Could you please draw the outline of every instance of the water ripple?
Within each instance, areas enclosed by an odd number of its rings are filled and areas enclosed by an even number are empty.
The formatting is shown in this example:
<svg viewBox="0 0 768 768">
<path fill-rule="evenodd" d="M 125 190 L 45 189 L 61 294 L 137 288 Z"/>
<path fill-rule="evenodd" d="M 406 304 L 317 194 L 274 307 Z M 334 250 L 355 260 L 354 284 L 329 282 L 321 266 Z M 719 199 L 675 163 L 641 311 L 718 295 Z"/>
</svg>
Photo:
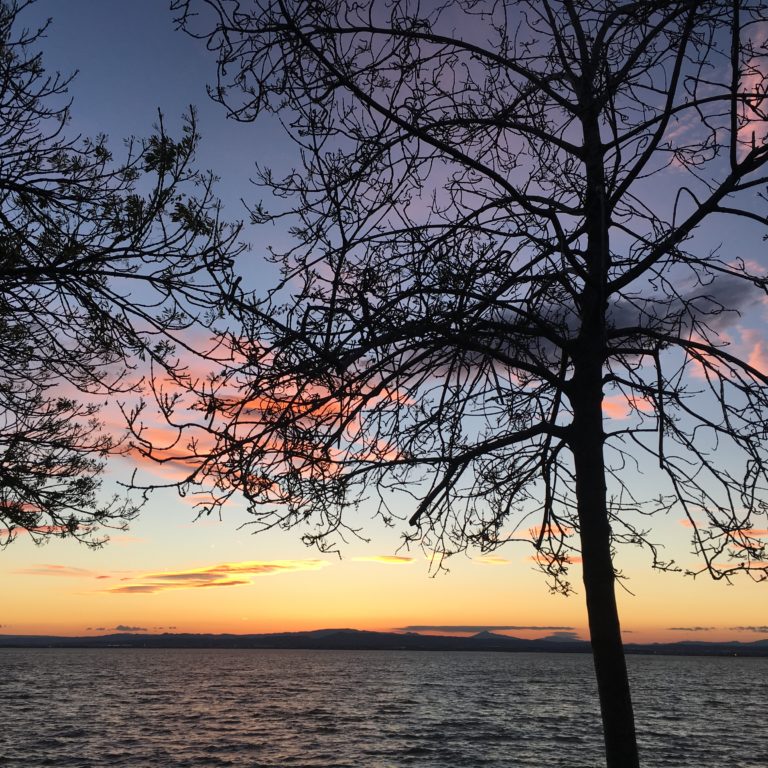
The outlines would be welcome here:
<svg viewBox="0 0 768 768">
<path fill-rule="evenodd" d="M 0 683 L 4 723 L 0 738 L 1 768 L 154 768 L 276 768 L 382 768 L 475 766 L 487 768 L 593 768 L 601 764 L 602 747 L 591 660 L 580 655 L 315 651 L 99 649 L 1 649 L 0 658 L 5 673 Z M 702 764 L 725 768 L 761 768 L 768 764 L 768 737 L 761 725 L 764 709 L 761 682 L 768 678 L 768 659 L 649 657 L 629 657 L 643 765 L 649 768 L 699 768 Z"/>
</svg>

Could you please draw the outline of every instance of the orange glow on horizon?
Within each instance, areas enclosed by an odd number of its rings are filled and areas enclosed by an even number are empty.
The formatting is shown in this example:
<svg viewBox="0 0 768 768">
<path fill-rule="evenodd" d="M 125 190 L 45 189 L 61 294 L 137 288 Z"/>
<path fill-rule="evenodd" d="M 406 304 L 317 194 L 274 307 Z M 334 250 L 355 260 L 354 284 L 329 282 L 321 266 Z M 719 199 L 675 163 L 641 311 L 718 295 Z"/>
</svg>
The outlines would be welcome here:
<svg viewBox="0 0 768 768">
<path fill-rule="evenodd" d="M 247 634 L 338 628 L 391 631 L 414 625 L 449 626 L 568 626 L 584 640 L 588 637 L 578 555 L 569 555 L 575 597 L 549 594 L 546 580 L 530 558 L 530 544 L 508 544 L 492 554 L 449 558 L 447 575 L 430 569 L 428 560 L 419 555 L 366 552 L 363 544 L 344 558 L 306 558 L 286 547 L 291 537 L 279 539 L 246 536 L 237 548 L 235 532 L 224 523 L 209 526 L 180 521 L 164 538 L 154 541 L 137 521 L 135 542 L 128 547 L 109 546 L 95 552 L 56 539 L 42 563 L 30 543 L 20 540 L 3 552 L 5 576 L 13 588 L 5 592 L 1 633 L 66 635 L 107 634 L 98 627 L 138 626 L 150 631 Z M 674 642 L 684 640 L 756 640 L 767 635 L 758 633 L 764 587 L 743 577 L 735 589 L 719 582 L 659 574 L 629 559 L 620 563 L 634 595 L 619 592 L 620 612 L 626 642 Z M 281 552 L 283 557 L 212 557 L 211 546 L 222 553 Z M 532 629 L 508 631 L 518 637 L 541 637 L 552 632 Z M 51 553 L 68 549 L 70 556 L 61 560 L 51 559 Z M 173 550 L 174 543 L 191 550 L 182 554 Z"/>
</svg>

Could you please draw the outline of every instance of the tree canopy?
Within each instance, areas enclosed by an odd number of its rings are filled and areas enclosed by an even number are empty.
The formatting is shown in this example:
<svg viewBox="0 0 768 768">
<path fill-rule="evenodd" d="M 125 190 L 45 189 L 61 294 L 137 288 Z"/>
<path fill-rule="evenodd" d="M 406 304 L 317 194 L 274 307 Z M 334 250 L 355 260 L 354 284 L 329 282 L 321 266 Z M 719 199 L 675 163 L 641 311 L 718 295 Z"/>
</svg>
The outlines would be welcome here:
<svg viewBox="0 0 768 768">
<path fill-rule="evenodd" d="M 656 464 L 667 478 L 667 491 L 652 509 L 682 511 L 696 532 L 694 546 L 715 578 L 739 569 L 758 575 L 760 545 L 747 533 L 763 510 L 765 373 L 730 343 L 724 329 L 765 292 L 765 270 L 737 245 L 703 244 L 696 232 L 711 218 L 733 216 L 765 226 L 765 51 L 763 2 L 526 3 L 474 2 L 384 4 L 259 2 L 246 5 L 213 0 L 214 28 L 203 33 L 189 2 L 176 2 L 190 30 L 204 36 L 219 58 L 219 82 L 210 92 L 240 121 L 276 111 L 297 144 L 300 167 L 282 179 L 263 167 L 259 179 L 277 203 L 258 202 L 251 211 L 256 221 L 291 221 L 295 247 L 273 255 L 285 277 L 265 301 L 241 307 L 250 332 L 233 340 L 242 364 L 230 372 L 239 400 L 211 395 L 208 405 L 234 419 L 220 435 L 230 460 L 224 473 L 245 491 L 266 524 L 313 519 L 318 540 L 345 527 L 342 498 L 380 491 L 380 511 L 390 520 L 389 490 L 419 478 L 416 509 L 409 516 L 431 545 L 450 553 L 472 543 L 491 549 L 506 540 L 515 512 L 542 534 L 534 542 L 552 576 L 562 575 L 578 524 L 568 437 L 573 416 L 574 366 L 587 314 L 600 313 L 601 393 L 621 397 L 632 419 L 606 423 L 613 540 L 651 544 L 639 523 L 647 513 L 629 477 Z M 724 553 L 737 557 L 725 568 Z"/>
<path fill-rule="evenodd" d="M 124 449 L 119 422 L 105 427 L 101 412 L 106 401 L 139 392 L 153 375 L 184 376 L 180 352 L 204 354 L 203 346 L 190 347 L 194 329 L 208 329 L 222 313 L 232 283 L 237 229 L 220 222 L 219 205 L 213 193 L 213 177 L 194 169 L 193 161 L 198 135 L 193 112 L 187 116 L 179 139 L 168 134 L 161 114 L 150 138 L 128 140 L 122 160 L 114 158 L 105 138 L 67 137 L 70 104 L 66 94 L 72 78 L 46 72 L 38 47 L 45 29 L 25 30 L 23 11 L 29 3 L 3 2 L 0 6 L 0 377 L 0 541 L 5 545 L 23 530 L 39 543 L 52 536 L 73 537 L 98 546 L 105 527 L 122 527 L 136 514 L 142 497 L 123 495 L 106 498 L 99 491 L 106 456 Z"/>
<path fill-rule="evenodd" d="M 283 177 L 261 167 L 259 181 L 273 197 L 253 204 L 254 221 L 290 223 L 295 245 L 272 255 L 284 277 L 266 299 L 246 298 L 238 305 L 246 331 L 231 339 L 235 361 L 218 390 L 198 393 L 218 443 L 188 483 L 211 482 L 221 501 L 241 491 L 260 526 L 302 526 L 308 541 L 320 544 L 361 524 L 349 513 L 371 497 L 386 522 L 403 517 L 403 496 L 412 498 L 406 537 L 448 555 L 473 544 L 489 551 L 513 539 L 527 538 L 557 588 L 569 592 L 568 568 L 580 558 L 610 766 L 639 764 L 615 598 L 617 544 L 647 544 L 657 567 L 676 568 L 661 553 L 649 527 L 652 514 L 675 512 L 687 520 L 702 567 L 717 579 L 742 571 L 761 580 L 768 574 L 764 542 L 755 523 L 766 515 L 768 371 L 727 337 L 742 308 L 765 297 L 768 273 L 756 254 L 718 234 L 729 216 L 760 234 L 766 225 L 767 4 L 732 0 L 615 2 L 604 0 L 393 2 L 175 0 L 182 25 L 218 56 L 218 79 L 210 93 L 239 121 L 274 112 L 297 144 L 298 167 Z M 603 411 L 618 398 L 629 418 L 611 421 Z"/>
</svg>

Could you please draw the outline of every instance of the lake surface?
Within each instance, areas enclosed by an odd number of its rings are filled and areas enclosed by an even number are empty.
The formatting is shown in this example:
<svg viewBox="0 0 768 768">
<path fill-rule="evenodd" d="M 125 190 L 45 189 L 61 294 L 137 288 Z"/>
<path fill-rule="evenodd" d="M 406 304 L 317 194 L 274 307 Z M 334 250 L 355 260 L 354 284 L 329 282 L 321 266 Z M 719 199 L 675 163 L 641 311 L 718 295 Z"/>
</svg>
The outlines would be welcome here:
<svg viewBox="0 0 768 768">
<path fill-rule="evenodd" d="M 433 652 L 98 649 L 2 649 L 0 755 L 1 768 L 190 768 L 300 766 L 315 768 L 485 767 L 490 768 L 590 768 L 601 765 L 602 741 L 591 660 L 588 655 Z M 628 661 L 633 682 L 637 723 L 644 768 L 764 768 L 768 766 L 767 659 L 631 656 Z"/>
</svg>

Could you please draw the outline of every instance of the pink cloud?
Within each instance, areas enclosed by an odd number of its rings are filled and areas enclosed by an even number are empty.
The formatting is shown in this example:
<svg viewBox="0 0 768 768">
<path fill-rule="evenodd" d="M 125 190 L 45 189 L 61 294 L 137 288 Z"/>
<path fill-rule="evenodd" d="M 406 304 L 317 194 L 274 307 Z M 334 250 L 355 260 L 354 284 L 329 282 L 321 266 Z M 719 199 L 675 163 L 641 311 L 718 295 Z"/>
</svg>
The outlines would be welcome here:
<svg viewBox="0 0 768 768">
<path fill-rule="evenodd" d="M 737 131 L 739 159 L 743 159 L 752 150 L 753 146 L 760 147 L 765 139 L 766 120 L 765 99 L 766 81 L 765 60 L 762 55 L 752 57 L 747 63 L 739 85 L 740 92 L 745 95 L 740 104 L 739 126 Z M 768 33 L 763 31 L 755 39 L 750 41 L 755 51 L 763 48 L 768 40 Z"/>
<path fill-rule="evenodd" d="M 653 405 L 647 398 L 640 396 L 629 396 L 622 394 L 605 396 L 602 406 L 604 415 L 614 419 L 621 420 L 629 418 L 632 414 L 638 411 L 645 413 L 651 413 L 653 410 Z"/>
<path fill-rule="evenodd" d="M 768 353 L 763 335 L 754 329 L 744 329 L 741 333 L 742 342 L 746 347 L 747 363 L 761 373 L 768 376 Z"/>
<path fill-rule="evenodd" d="M 573 534 L 574 530 L 572 527 L 563 525 L 563 526 L 556 524 L 548 524 L 544 526 L 535 526 L 529 529 L 528 532 L 532 541 L 537 541 L 540 537 L 543 531 L 545 538 L 549 536 L 557 538 L 564 538 Z"/>
<path fill-rule="evenodd" d="M 768 572 L 768 560 L 764 561 L 753 560 L 752 562 L 741 562 L 732 565 L 726 564 L 717 564 L 713 563 L 711 567 L 715 570 L 725 573 L 731 573 L 741 571 L 753 571 Z M 761 580 L 763 578 L 757 577 Z"/>
<path fill-rule="evenodd" d="M 13 529 L 5 528 L 0 529 L 0 538 L 5 538 L 11 535 L 37 534 L 42 535 L 57 535 L 69 532 L 69 528 L 64 525 L 42 525 L 29 528 L 14 527 Z"/>
<path fill-rule="evenodd" d="M 720 361 L 717 357 L 697 349 L 694 354 L 689 352 L 690 373 L 694 378 L 705 379 L 709 376 L 715 375 L 722 370 Z M 726 332 L 720 331 L 717 339 L 717 343 L 723 345 L 733 344 L 733 340 Z M 693 342 L 706 345 L 712 344 L 711 342 L 699 334 L 691 333 L 689 338 Z"/>
<path fill-rule="evenodd" d="M 747 536 L 759 537 L 768 535 L 768 529 L 748 528 L 743 528 L 741 529 L 736 529 L 733 533 L 740 533 Z M 688 518 L 680 518 L 677 522 L 682 526 L 691 529 L 705 525 L 707 523 L 693 522 Z"/>
</svg>

